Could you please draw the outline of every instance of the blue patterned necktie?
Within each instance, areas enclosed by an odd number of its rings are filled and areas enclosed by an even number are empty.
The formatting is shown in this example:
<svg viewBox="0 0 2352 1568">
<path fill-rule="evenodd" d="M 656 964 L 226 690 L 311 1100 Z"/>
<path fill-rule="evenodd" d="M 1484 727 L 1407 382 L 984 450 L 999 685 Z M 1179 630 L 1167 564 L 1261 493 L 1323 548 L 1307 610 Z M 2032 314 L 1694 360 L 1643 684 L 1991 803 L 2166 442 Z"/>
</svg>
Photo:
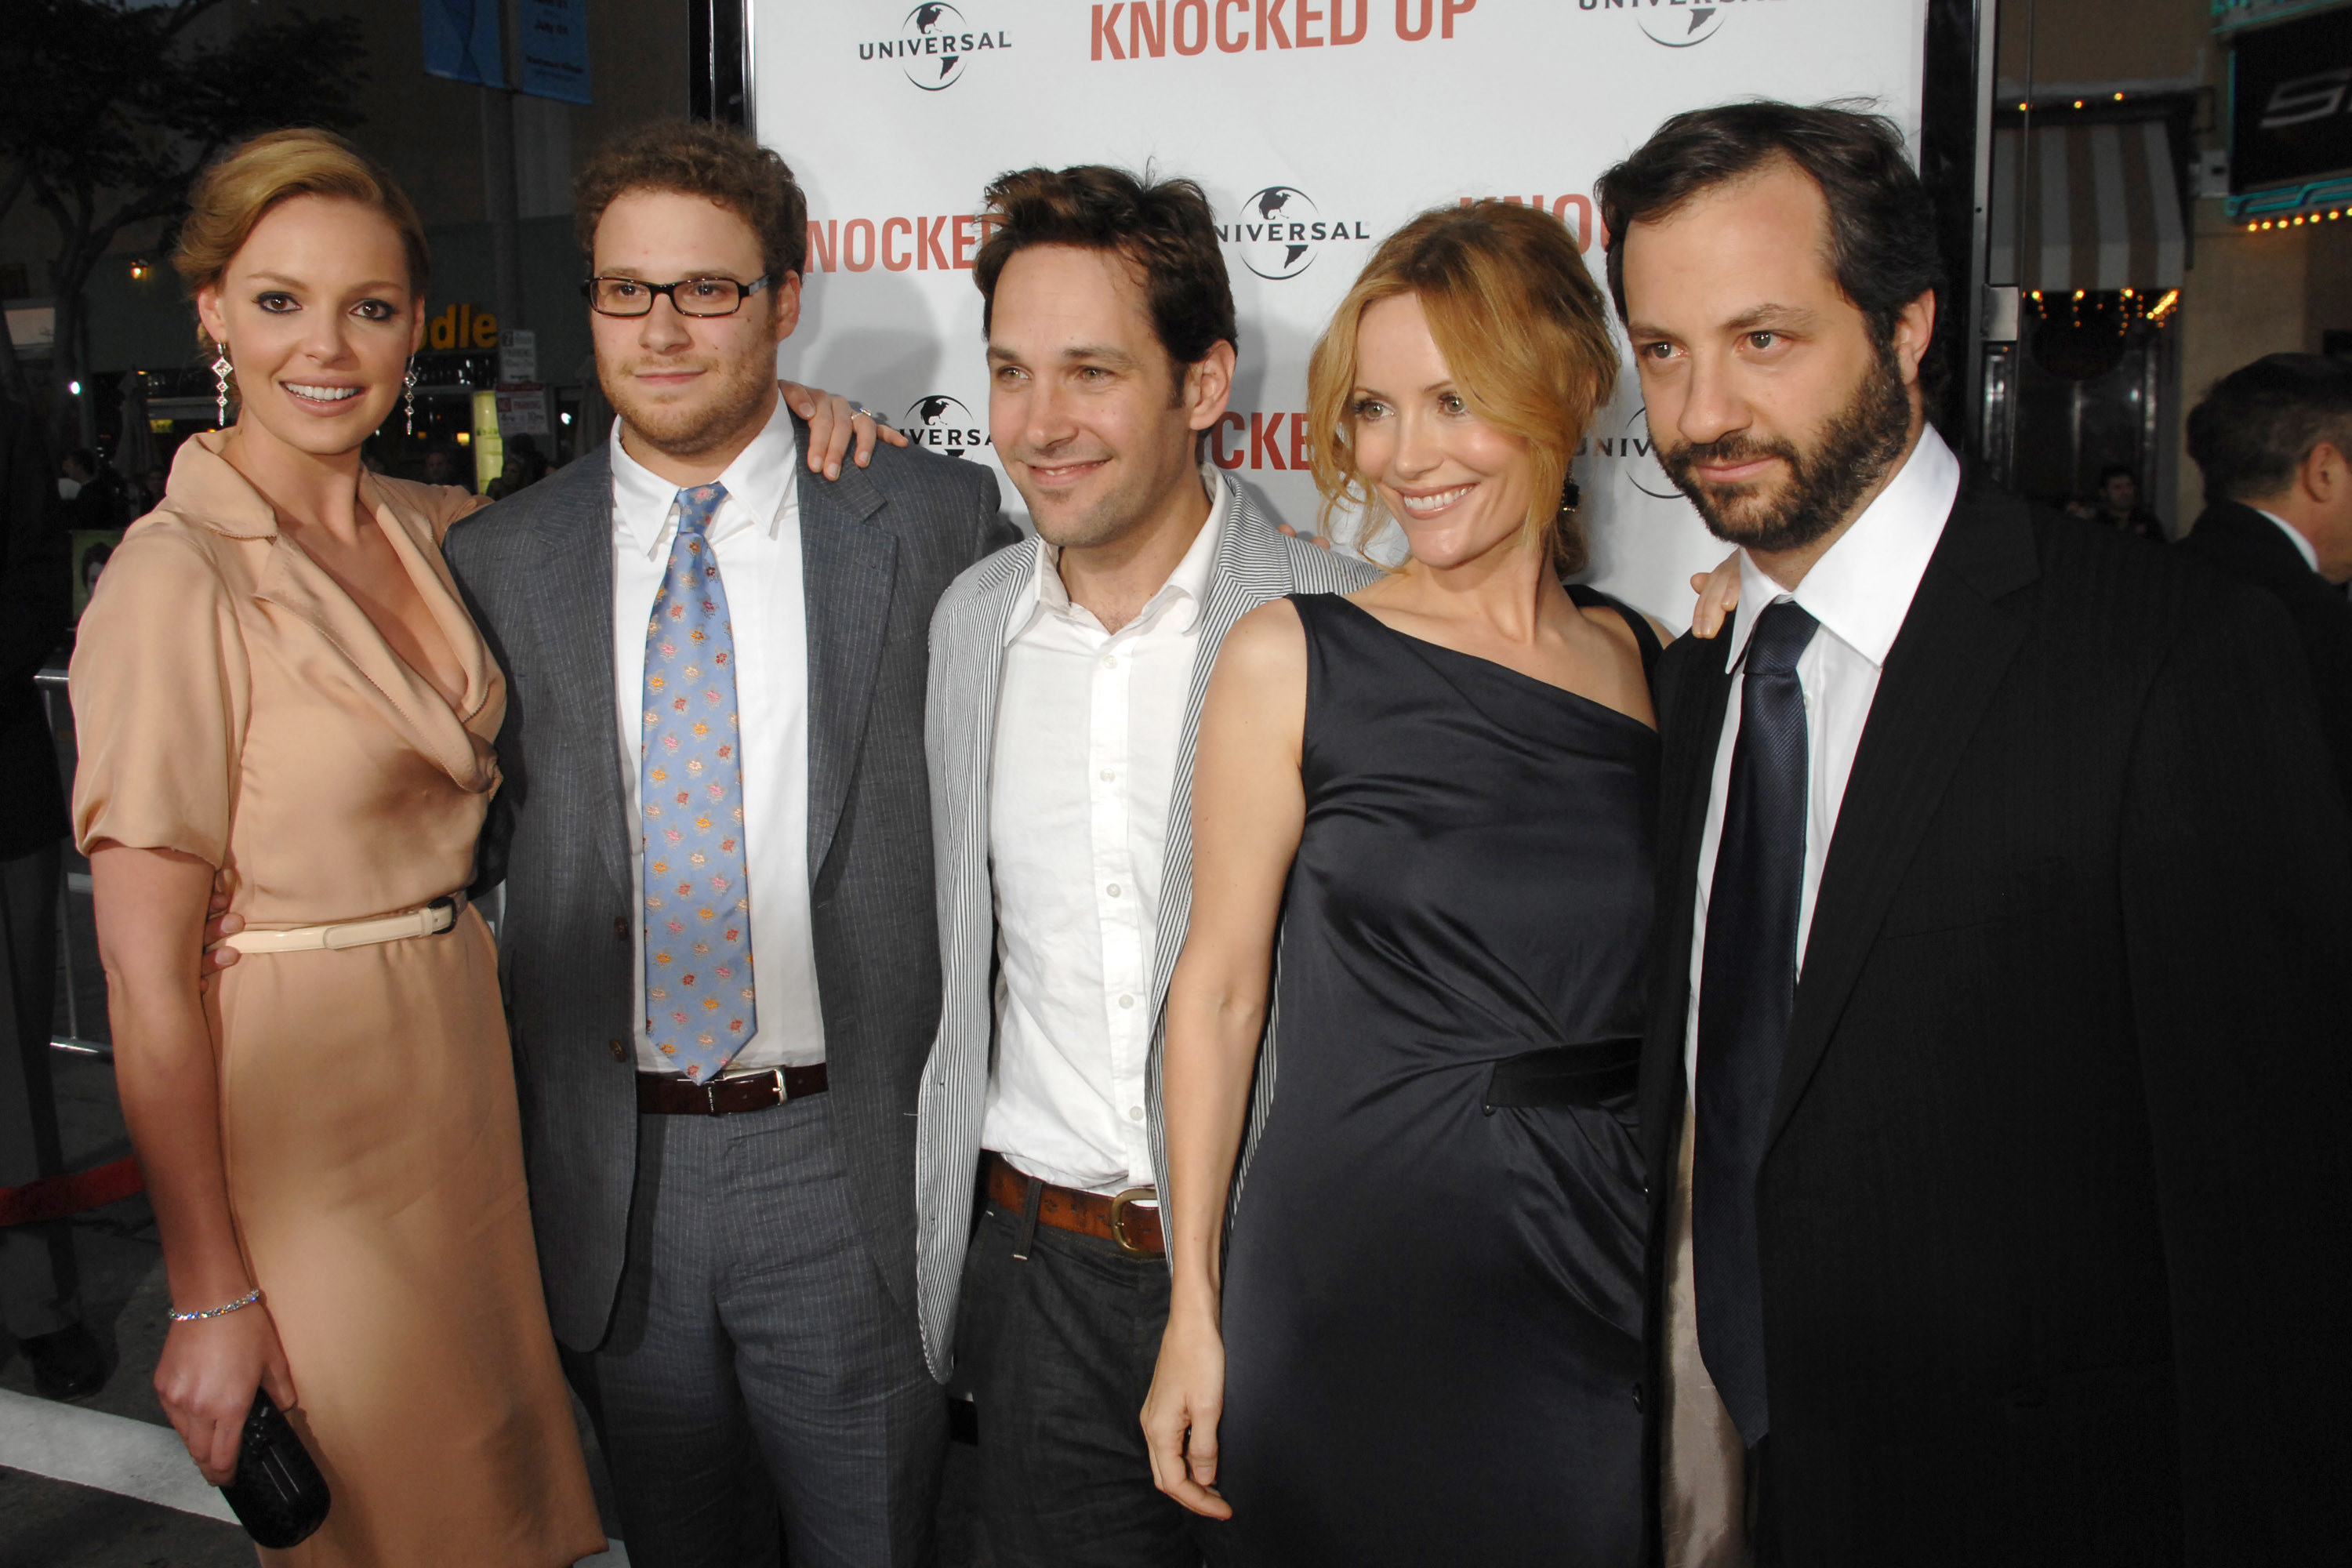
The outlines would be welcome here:
<svg viewBox="0 0 2352 1568">
<path fill-rule="evenodd" d="M 645 973 L 648 1037 L 667 1061 L 690 1079 L 705 1082 L 718 1076 L 756 1030 L 733 640 L 725 588 L 706 531 L 726 491 L 715 483 L 678 491 L 677 531 L 648 626 L 644 666 L 640 794 L 644 819 Z"/>
<path fill-rule="evenodd" d="M 1693 1228 L 1697 1337 L 1706 1369 L 1744 1440 L 1752 1447 L 1769 1430 L 1756 1191 L 1780 1078 L 1795 993 L 1809 802 L 1809 729 L 1797 662 L 1817 631 L 1817 620 L 1790 600 L 1763 607 L 1746 650 L 1740 713 L 1706 917 L 1699 1005 Z"/>
</svg>

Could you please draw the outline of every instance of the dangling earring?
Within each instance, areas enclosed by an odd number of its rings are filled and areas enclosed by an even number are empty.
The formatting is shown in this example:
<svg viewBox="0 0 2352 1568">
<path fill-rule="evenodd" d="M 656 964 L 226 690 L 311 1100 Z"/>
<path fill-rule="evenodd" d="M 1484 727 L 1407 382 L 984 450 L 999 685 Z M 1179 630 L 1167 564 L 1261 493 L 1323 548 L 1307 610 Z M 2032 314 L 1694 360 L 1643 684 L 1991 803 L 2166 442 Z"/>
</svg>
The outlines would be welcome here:
<svg viewBox="0 0 2352 1568">
<path fill-rule="evenodd" d="M 413 355 L 404 380 L 405 412 L 405 434 L 413 438 L 414 427 L 415 394 L 418 380 L 417 368 Z"/>
<path fill-rule="evenodd" d="M 216 342 L 216 356 L 210 365 L 216 378 L 216 427 L 226 426 L 226 416 L 228 395 L 229 379 L 233 367 L 229 360 L 226 342 Z"/>
<path fill-rule="evenodd" d="M 1563 521 L 1578 510 L 1580 500 L 1580 488 L 1572 476 L 1564 479 L 1559 514 Z"/>
</svg>

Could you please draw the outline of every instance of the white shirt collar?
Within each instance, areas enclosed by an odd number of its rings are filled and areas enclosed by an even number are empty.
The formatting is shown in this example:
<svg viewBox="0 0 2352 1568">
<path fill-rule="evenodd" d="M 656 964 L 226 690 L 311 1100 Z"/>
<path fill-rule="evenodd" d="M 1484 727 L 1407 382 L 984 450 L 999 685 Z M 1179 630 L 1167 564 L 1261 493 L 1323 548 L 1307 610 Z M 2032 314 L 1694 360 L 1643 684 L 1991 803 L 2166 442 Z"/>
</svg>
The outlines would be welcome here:
<svg viewBox="0 0 2352 1568">
<path fill-rule="evenodd" d="M 2315 548 L 2303 534 L 2285 520 L 2263 509 L 2254 508 L 2263 516 L 2266 518 L 2279 529 L 2294 545 L 2310 570 L 2315 574 L 2320 571 Z"/>
<path fill-rule="evenodd" d="M 1210 515 L 1168 579 L 1130 624 L 1143 626 L 1163 612 L 1173 613 L 1181 606 L 1185 616 L 1179 629 L 1189 633 L 1198 624 L 1211 584 L 1216 551 L 1223 530 L 1239 509 L 1239 488 L 1227 485 L 1223 475 L 1205 462 L 1200 471 L 1212 500 Z M 1058 569 L 1059 549 L 1039 539 L 1032 573 L 1006 623 L 1005 645 L 1009 646 L 1044 613 L 1068 614 L 1074 608 Z"/>
<path fill-rule="evenodd" d="M 774 539 L 788 502 L 795 497 L 799 448 L 791 412 L 780 399 L 768 423 L 719 478 L 728 493 L 707 532 L 716 541 L 746 526 L 760 526 Z M 614 489 L 614 527 L 618 544 L 654 558 L 667 548 L 678 487 L 649 470 L 628 453 L 621 438 L 622 422 L 616 416 L 609 442 Z"/>
<path fill-rule="evenodd" d="M 1740 553 L 1740 603 L 1756 610 L 1738 616 L 1727 648 L 1726 669 L 1737 668 L 1763 606 L 1788 596 L 1874 666 L 1884 666 L 1958 494 L 1961 476 L 1958 461 L 1935 429 L 1927 426 L 1900 470 L 1841 538 L 1816 562 L 1792 595 L 1764 574 L 1744 549 Z"/>
</svg>

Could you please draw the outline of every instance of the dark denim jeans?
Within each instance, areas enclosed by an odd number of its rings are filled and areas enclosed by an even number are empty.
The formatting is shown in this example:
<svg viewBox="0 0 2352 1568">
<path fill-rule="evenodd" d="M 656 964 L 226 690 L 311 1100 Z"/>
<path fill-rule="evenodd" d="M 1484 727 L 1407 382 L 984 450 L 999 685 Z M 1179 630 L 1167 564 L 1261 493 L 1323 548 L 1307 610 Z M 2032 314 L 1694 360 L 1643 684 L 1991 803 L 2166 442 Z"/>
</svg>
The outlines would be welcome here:
<svg viewBox="0 0 2352 1568">
<path fill-rule="evenodd" d="M 1041 1226 L 1021 1248 L 1022 1215 L 991 1203 L 977 1220 L 961 1284 L 954 1388 L 975 1401 L 980 1456 L 980 1513 L 997 1568 L 1196 1568 L 1204 1555 L 1197 1520 L 1154 1486 L 1139 1418 L 1155 1366 L 1170 1301 L 1170 1275 L 1162 1258 L 1126 1257 L 1110 1242 Z"/>
</svg>

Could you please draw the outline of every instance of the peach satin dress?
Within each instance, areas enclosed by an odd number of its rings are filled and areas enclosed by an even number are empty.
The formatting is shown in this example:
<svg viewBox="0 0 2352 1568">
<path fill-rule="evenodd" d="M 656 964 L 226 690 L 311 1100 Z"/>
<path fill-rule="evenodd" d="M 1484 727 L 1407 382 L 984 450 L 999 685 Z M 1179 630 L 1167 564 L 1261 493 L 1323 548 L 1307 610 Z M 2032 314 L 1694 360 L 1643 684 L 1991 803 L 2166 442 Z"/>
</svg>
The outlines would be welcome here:
<svg viewBox="0 0 2352 1568">
<path fill-rule="evenodd" d="M 293 1417 L 334 1493 L 331 1516 L 310 1541 L 264 1561 L 309 1568 L 551 1568 L 605 1549 L 544 1306 L 527 1202 L 516 1096 L 491 936 L 471 909 L 448 932 L 353 949 L 247 955 L 207 986 L 229 1199 L 242 1247 L 289 1356 L 299 1402 Z M 477 503 L 462 491 L 364 476 L 360 489 L 466 672 L 464 698 L 453 706 L 394 652 L 352 598 L 276 526 L 271 508 L 217 452 L 221 437 L 207 433 L 180 448 L 161 508 L 130 529 L 81 622 L 70 678 L 80 758 L 73 806 L 77 843 L 180 849 L 220 868 L 236 911 L 256 930 L 340 921 L 414 909 L 469 883 L 478 828 L 499 781 L 491 744 L 505 710 L 504 680 L 457 595 L 437 548 L 447 526 Z"/>
</svg>

